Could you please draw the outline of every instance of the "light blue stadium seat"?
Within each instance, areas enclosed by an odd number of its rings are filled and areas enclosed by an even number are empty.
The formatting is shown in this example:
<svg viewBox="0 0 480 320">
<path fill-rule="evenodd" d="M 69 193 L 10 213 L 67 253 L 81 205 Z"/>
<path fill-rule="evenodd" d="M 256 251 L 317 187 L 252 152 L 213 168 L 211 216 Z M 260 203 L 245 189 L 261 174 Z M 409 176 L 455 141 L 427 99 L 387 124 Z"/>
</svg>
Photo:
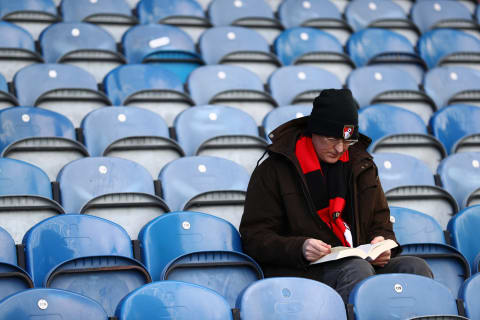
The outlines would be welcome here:
<svg viewBox="0 0 480 320">
<path fill-rule="evenodd" d="M 13 80 L 16 95 L 21 106 L 34 106 L 60 113 L 68 118 L 73 123 L 75 127 L 79 127 L 81 121 L 86 114 L 92 110 L 106 106 L 111 104 L 110 100 L 103 93 L 99 91 L 94 76 L 85 70 L 73 65 L 55 64 L 36 64 L 25 67 L 18 71 Z"/>
<path fill-rule="evenodd" d="M 451 219 L 448 225 L 448 230 L 450 233 L 452 240 L 452 244 L 467 258 L 473 274 L 479 271 L 479 262 L 478 258 L 480 253 L 480 244 L 477 238 L 478 227 L 480 226 L 480 205 L 469 207 L 462 210 Z"/>
<path fill-rule="evenodd" d="M 5 78 L 1 73 L 0 76 L 0 110 L 3 109 L 13 106 L 15 106 L 19 105 L 19 103 L 16 97 L 9 92 L 9 90 L 7 82 Z"/>
<path fill-rule="evenodd" d="M 76 141 L 75 129 L 71 121 L 64 116 L 55 112 L 39 108 L 27 107 L 13 107 L 0 111 L 0 126 L 4 129 L 0 138 L 0 148 L 2 157 L 12 158 L 25 161 L 33 164 L 39 167 L 46 172 L 52 182 L 54 181 L 58 172 L 64 165 L 72 160 L 88 156 L 88 152 L 83 145 Z"/>
<path fill-rule="evenodd" d="M 159 65 L 153 64 L 127 64 L 116 68 L 109 73 L 104 79 L 103 84 L 106 93 L 115 105 L 134 106 L 145 108 L 162 116 L 169 126 L 172 126 L 174 118 L 182 111 L 195 104 L 188 94 L 185 93 L 182 81 L 175 73 Z"/>
<path fill-rule="evenodd" d="M 349 298 L 349 303 L 353 304 L 355 319 L 359 320 L 376 318 L 381 319 L 388 319 L 395 318 L 403 319 L 412 318 L 417 316 L 436 315 L 458 315 L 455 296 L 451 293 L 449 289 L 442 284 L 432 279 L 418 275 L 408 274 L 384 274 L 367 278 L 356 285 L 352 291 Z M 407 305 L 404 301 L 408 301 Z"/>
<path fill-rule="evenodd" d="M 126 294 L 146 283 L 151 282 L 151 278 L 142 264 L 133 259 L 132 246 L 130 238 L 124 229 L 110 221 L 88 215 L 66 214 L 44 220 L 28 231 L 23 240 L 27 269 L 34 280 L 35 287 L 46 287 L 66 290 L 82 294 L 94 299 L 102 305 L 109 315 L 113 315 L 116 305 Z"/>
<path fill-rule="evenodd" d="M 123 50 L 128 63 L 155 63 L 175 73 L 184 83 L 191 72 L 196 68 L 204 64 L 202 57 L 196 52 L 194 41 L 189 35 L 179 28 L 171 25 L 156 25 L 150 24 L 148 25 L 140 25 L 130 28 L 125 34 L 122 40 Z"/>
<path fill-rule="evenodd" d="M 355 66 L 348 55 L 345 54 L 341 43 L 333 36 L 324 31 L 315 28 L 307 27 L 293 27 L 282 32 L 276 39 L 274 43 L 274 49 L 280 61 L 285 65 L 302 65 L 317 66 L 333 73 L 344 83 L 348 75 Z"/>
<path fill-rule="evenodd" d="M 477 38 L 463 31 L 451 29 L 435 29 L 422 34 L 417 44 L 418 52 L 429 68 L 433 68 L 437 66 L 455 65 L 456 66 L 461 65 L 469 67 L 472 66 L 479 65 L 480 61 L 480 39 Z"/>
<path fill-rule="evenodd" d="M 349 75 L 347 81 L 347 87 L 351 90 L 353 95 L 361 107 L 376 104 L 387 104 L 404 108 L 420 115 L 426 124 L 436 109 L 434 101 L 419 89 L 419 85 L 409 72 L 393 66 L 377 66 L 373 65 L 359 68 L 352 71 Z"/>
<path fill-rule="evenodd" d="M 117 157 L 131 160 L 136 162 L 147 168 L 152 176 L 157 176 L 163 166 L 167 163 L 184 155 L 183 151 L 179 145 L 169 137 L 169 129 L 166 123 L 161 116 L 143 108 L 118 106 L 100 109 L 91 112 L 83 119 L 81 127 L 83 131 L 84 143 L 91 156 L 99 157 L 103 156 Z"/>
<path fill-rule="evenodd" d="M 374 64 L 379 65 L 386 65 L 399 67 L 405 69 L 410 72 L 417 81 L 417 84 L 421 82 L 426 67 L 425 63 L 417 54 L 413 46 L 407 38 L 393 31 L 377 28 L 368 28 L 355 32 L 349 39 L 346 46 L 347 51 L 357 67 Z"/>
<path fill-rule="evenodd" d="M 427 128 L 423 120 L 416 114 L 403 108 L 386 105 L 373 105 L 360 109 L 359 114 L 359 125 L 360 131 L 370 137 L 373 141 L 369 148 L 370 151 L 378 153 L 383 152 L 396 152 L 411 155 L 422 160 L 427 163 L 433 172 L 435 172 L 439 162 L 447 155 L 441 142 L 427 133 Z"/>
<path fill-rule="evenodd" d="M 269 134 L 279 126 L 293 119 L 299 118 L 310 115 L 312 109 L 312 105 L 287 105 L 276 108 L 267 114 L 263 121 L 263 125 L 267 141 L 271 143 L 270 139 Z"/>
<path fill-rule="evenodd" d="M 203 32 L 208 28 L 212 26 L 203 9 L 199 3 L 195 0 L 143 0 L 138 2 L 136 9 L 141 24 L 152 24 L 157 23 L 173 25 L 178 27 L 187 33 L 196 43 Z"/>
<path fill-rule="evenodd" d="M 415 244 L 425 244 L 429 243 L 442 244 L 446 244 L 446 241 L 443 229 L 436 219 L 430 215 L 411 209 L 400 207 L 390 206 L 390 212 L 391 220 L 393 223 L 393 227 L 398 243 L 403 246 Z"/>
<path fill-rule="evenodd" d="M 193 157 L 185 157 L 175 160 L 164 166 L 159 175 L 159 179 L 162 183 L 163 197 L 172 211 L 191 210 L 207 213 L 224 218 L 238 228 L 243 212 L 243 206 L 247 187 L 249 179 L 249 173 L 241 166 L 230 160 L 215 157 L 205 156 L 195 156 Z"/>
<path fill-rule="evenodd" d="M 228 251 L 235 251 L 242 252 L 242 247 L 239 233 L 232 224 L 227 221 L 211 215 L 198 212 L 186 211 L 176 211 L 157 218 L 144 226 L 139 234 L 138 238 L 141 243 L 141 251 L 142 260 L 152 277 L 153 281 L 160 281 L 162 273 L 166 266 L 173 260 L 185 254 L 194 252 L 219 250 Z"/>
<path fill-rule="evenodd" d="M 32 35 L 35 40 L 37 40 L 39 35 L 48 25 L 60 21 L 55 3 L 51 0 L 18 0 L 14 1 L 4 0 L 0 0 L 0 19 L 13 23 L 27 30 Z"/>
<path fill-rule="evenodd" d="M 207 64 L 223 64 L 238 65 L 244 67 L 257 74 L 264 83 L 265 83 L 272 72 L 282 65 L 276 56 L 270 52 L 270 48 L 266 39 L 261 36 L 258 32 L 247 28 L 235 26 L 221 26 L 211 28 L 205 31 L 200 38 L 198 45 L 202 56 Z"/>
<path fill-rule="evenodd" d="M 284 27 L 276 17 L 272 8 L 265 0 L 242 0 L 238 1 L 224 0 L 212 0 L 208 7 L 208 14 L 213 25 L 216 26 L 223 26 L 232 25 L 250 28 L 256 31 L 264 37 L 269 43 L 273 43 L 275 39 L 284 29 Z"/>
<path fill-rule="evenodd" d="M 34 39 L 26 30 L 14 24 L 3 21 L 0 21 L 0 33 L 5 36 L 0 37 L 0 66 L 2 75 L 4 75 L 7 82 L 11 82 L 16 72 L 25 66 L 36 63 L 43 63 L 44 61 L 43 57 L 37 52 L 36 52 Z"/>
<path fill-rule="evenodd" d="M 119 304 L 116 311 L 116 316 L 119 320 L 150 319 L 158 318 L 184 320 L 194 319 L 203 320 L 229 320 L 233 319 L 229 304 L 224 298 L 214 291 L 204 287 L 188 283 L 176 281 L 162 281 L 143 286 L 126 296 Z"/>
<path fill-rule="evenodd" d="M 62 205 L 67 213 L 80 213 L 98 216 L 118 223 L 126 230 L 132 239 L 136 238 L 141 227 L 149 221 L 169 211 L 167 205 L 156 195 L 152 176 L 143 166 L 131 160 L 109 157 L 90 157 L 70 162 L 64 166 L 58 175 L 57 180 L 59 184 Z"/>
<path fill-rule="evenodd" d="M 344 45 L 352 32 L 351 28 L 342 17 L 341 13 L 337 7 L 332 1 L 326 0 L 309 1 L 297 0 L 283 0 L 278 9 L 278 16 L 282 23 L 286 28 L 299 27 L 299 26 L 310 27 L 320 29 L 333 35 Z"/>
<path fill-rule="evenodd" d="M 282 320 L 291 319 L 331 319 L 346 320 L 347 317 L 344 304 L 339 294 L 332 288 L 322 283 L 310 279 L 287 277 L 271 278 L 258 281 L 249 286 L 239 297 L 235 306 L 240 310 L 241 318 L 247 320 L 274 319 Z"/>
<path fill-rule="evenodd" d="M 0 302 L 0 320 L 16 319 L 18 320 L 41 319 L 53 315 L 60 319 L 83 320 L 81 319 L 102 320 L 108 320 L 108 315 L 99 303 L 85 296 L 64 290 L 38 288 L 20 292 L 5 299 Z"/>
<path fill-rule="evenodd" d="M 471 192 L 477 189 L 479 185 L 478 181 L 480 181 L 480 152 L 462 152 L 450 155 L 441 162 L 437 171 L 443 184 L 443 187 L 453 195 L 461 208 L 465 208 L 467 199 Z"/>
<path fill-rule="evenodd" d="M 262 156 L 266 150 L 267 143 L 264 139 L 259 137 L 259 133 L 257 125 L 254 119 L 247 113 L 239 109 L 226 106 L 203 105 L 205 106 L 197 106 L 186 110 L 177 116 L 174 126 L 178 142 L 188 156 L 213 156 L 231 160 L 241 165 L 251 173 L 255 169 L 257 162 Z"/>
<path fill-rule="evenodd" d="M 348 24 L 352 27 L 355 32 L 369 27 L 382 28 L 394 31 L 405 36 L 414 46 L 416 43 L 420 33 L 418 29 L 407 16 L 407 15 L 403 8 L 392 0 L 360 0 L 358 1 L 350 2 L 345 9 L 345 17 Z"/>
<path fill-rule="evenodd" d="M 323 69 L 312 66 L 307 66 L 300 65 L 296 66 L 287 66 L 279 68 L 271 75 L 268 81 L 268 86 L 273 98 L 277 101 L 280 106 L 299 104 L 312 104 L 315 97 L 324 89 L 334 88 L 338 89 L 342 88 L 342 84 L 338 77 L 332 73 Z"/>
<path fill-rule="evenodd" d="M 210 65 L 200 67 L 193 71 L 188 78 L 187 85 L 192 98 L 197 105 L 217 104 L 235 107 L 247 112 L 259 125 L 266 114 L 277 106 L 277 102 L 265 91 L 262 81 L 257 75 L 248 69 L 233 65 Z"/>
<path fill-rule="evenodd" d="M 444 145 L 448 153 L 451 153 L 469 151 L 480 151 L 480 108 L 468 105 L 450 105 L 452 106 L 445 107 L 435 113 L 431 120 L 430 125 L 433 133 Z"/>
<path fill-rule="evenodd" d="M 470 68 L 459 66 L 447 66 L 443 67 L 437 67 L 430 70 L 425 74 L 424 83 L 425 92 L 435 101 L 438 109 L 451 104 L 465 104 L 480 105 L 480 71 Z"/>
<path fill-rule="evenodd" d="M 63 0 L 60 5 L 59 8 L 62 14 L 63 21 L 68 22 L 79 22 L 81 21 L 95 24 L 107 30 L 114 38 L 116 42 L 120 42 L 125 31 L 132 26 L 138 23 L 138 21 L 136 17 L 132 15 L 131 9 L 126 0 L 99 0 L 95 1 L 87 0 Z"/>
<path fill-rule="evenodd" d="M 478 298 L 480 294 L 480 274 L 476 274 L 466 280 L 460 291 L 459 298 L 463 300 L 465 311 L 465 315 L 470 319 L 475 319 L 480 317 L 480 305 L 478 302 Z"/>
</svg>

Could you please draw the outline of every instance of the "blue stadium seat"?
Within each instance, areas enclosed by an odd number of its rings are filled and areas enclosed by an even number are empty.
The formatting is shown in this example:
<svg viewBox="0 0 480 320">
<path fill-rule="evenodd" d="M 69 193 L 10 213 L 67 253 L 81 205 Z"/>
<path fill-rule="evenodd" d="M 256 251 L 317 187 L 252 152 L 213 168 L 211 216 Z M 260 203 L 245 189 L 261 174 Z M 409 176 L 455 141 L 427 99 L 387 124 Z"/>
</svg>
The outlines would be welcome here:
<svg viewBox="0 0 480 320">
<path fill-rule="evenodd" d="M 51 0 L 17 0 L 13 1 L 7 0 L 0 0 L 0 17 L 3 21 L 7 21 L 15 24 L 27 30 L 33 37 L 36 40 L 43 29 L 53 23 L 60 21 L 55 3 Z"/>
<path fill-rule="evenodd" d="M 212 26 L 203 9 L 199 3 L 195 0 L 143 0 L 138 2 L 136 9 L 141 24 L 154 24 L 156 23 L 174 25 L 180 28 L 188 34 L 196 43 L 203 32 L 208 28 Z"/>
<path fill-rule="evenodd" d="M 157 281 L 161 280 L 162 270 L 173 260 L 185 254 L 194 252 L 218 250 L 242 252 L 242 246 L 239 232 L 227 221 L 214 216 L 202 213 L 189 211 L 179 211 L 170 213 L 155 219 L 144 226 L 139 234 L 138 238 L 141 243 L 141 253 L 142 259 L 147 269 L 151 274 L 153 281 Z"/>
<path fill-rule="evenodd" d="M 399 67 L 405 69 L 410 72 L 417 81 L 417 84 L 421 82 L 426 67 L 425 63 L 417 54 L 413 46 L 407 38 L 393 31 L 377 28 L 368 28 L 355 32 L 349 39 L 346 46 L 347 51 L 357 67 L 374 64 L 379 65 L 386 65 Z"/>
<path fill-rule="evenodd" d="M 480 294 L 480 274 L 476 274 L 466 280 L 460 291 L 459 298 L 463 300 L 465 311 L 465 315 L 470 319 L 475 319 L 480 317 L 480 305 L 478 302 L 478 298 Z"/>
<path fill-rule="evenodd" d="M 264 37 L 269 43 L 273 43 L 275 39 L 284 29 L 283 25 L 277 19 L 271 6 L 265 0 L 239 0 L 235 1 L 229 0 L 212 0 L 208 7 L 208 14 L 213 25 L 216 26 L 226 26 L 231 25 L 250 28 L 256 31 Z"/>
<path fill-rule="evenodd" d="M 123 49 L 128 63 L 155 63 L 175 73 L 184 83 L 192 70 L 204 64 L 202 58 L 196 51 L 194 42 L 190 36 L 179 28 L 171 25 L 156 25 L 150 24 L 148 25 L 140 25 L 130 28 L 125 34 L 122 40 Z"/>
<path fill-rule="evenodd" d="M 101 83 L 105 75 L 114 68 L 127 62 L 121 54 L 117 52 L 116 42 L 111 34 L 102 28 L 92 24 L 83 22 L 63 22 L 51 25 L 42 32 L 40 36 L 39 41 L 45 61 L 49 63 L 64 63 L 76 65 L 90 72 L 95 78 L 98 83 Z"/>
<path fill-rule="evenodd" d="M 311 104 L 316 96 L 324 89 L 333 88 L 338 89 L 342 88 L 342 82 L 332 73 L 323 69 L 312 66 L 307 66 L 299 65 L 297 66 L 287 66 L 279 68 L 271 75 L 268 81 L 268 86 L 273 98 L 277 101 L 280 106 L 299 104 Z"/>
<path fill-rule="evenodd" d="M 73 161 L 64 166 L 58 175 L 57 180 L 59 184 L 61 203 L 67 213 L 80 213 L 98 216 L 118 223 L 126 230 L 132 239 L 136 238 L 142 226 L 152 219 L 169 211 L 165 204 L 155 193 L 154 184 L 151 174 L 139 164 L 133 161 L 119 158 L 107 157 L 90 157 Z"/>
<path fill-rule="evenodd" d="M 0 37 L 0 67 L 2 75 L 4 75 L 7 82 L 11 82 L 16 72 L 25 66 L 36 63 L 43 63 L 44 59 L 40 54 L 36 52 L 34 39 L 32 37 L 26 30 L 14 24 L 3 21 L 0 21 L 0 33 L 5 36 Z M 9 35 L 8 37 L 4 35 Z"/>
<path fill-rule="evenodd" d="M 23 68 L 17 72 L 13 80 L 14 88 L 21 106 L 33 106 L 57 112 L 65 116 L 73 123 L 75 127 L 79 127 L 81 121 L 86 114 L 92 110 L 106 106 L 111 104 L 110 100 L 101 92 L 98 89 L 96 81 L 92 74 L 81 68 L 72 65 L 54 64 L 35 64 Z"/>
<path fill-rule="evenodd" d="M 453 154 L 444 159 L 440 164 L 437 171 L 440 176 L 444 188 L 454 196 L 461 208 L 465 207 L 467 198 L 471 192 L 477 189 L 479 185 L 478 182 L 480 178 L 480 152 L 463 152 L 459 153 Z"/>
<path fill-rule="evenodd" d="M 136 17 L 132 15 L 131 9 L 126 0 L 98 0 L 94 1 L 88 0 L 63 0 L 60 4 L 59 9 L 62 13 L 63 21 L 68 22 L 81 22 L 81 21 L 95 24 L 107 30 L 114 38 L 116 42 L 120 42 L 123 35 L 128 28 L 138 23 L 138 21 Z"/>
<path fill-rule="evenodd" d="M 194 319 L 203 320 L 229 320 L 233 319 L 229 304 L 224 298 L 214 291 L 204 287 L 188 283 L 176 281 L 162 281 L 143 286 L 126 296 L 119 304 L 116 311 L 116 317 L 120 320 L 147 319 L 153 319 L 158 318 L 184 320 Z"/>
<path fill-rule="evenodd" d="M 337 7 L 332 1 L 326 0 L 309 1 L 299 0 L 283 0 L 278 9 L 278 15 L 283 25 L 287 28 L 299 27 L 300 26 L 317 28 L 333 35 L 344 45 L 352 32 L 351 28 L 342 17 L 342 15 Z"/>
<path fill-rule="evenodd" d="M 103 156 L 117 157 L 131 160 L 140 164 L 148 170 L 152 176 L 157 176 L 163 166 L 167 163 L 184 155 L 184 153 L 180 146 L 173 140 L 169 138 L 169 129 L 166 123 L 161 116 L 146 109 L 134 107 L 111 107 L 96 110 L 91 112 L 83 119 L 81 127 L 83 131 L 84 143 L 91 156 L 99 157 Z"/>
<path fill-rule="evenodd" d="M 7 82 L 5 78 L 1 73 L 0 75 L 0 110 L 3 109 L 13 106 L 18 106 L 19 104 L 18 100 L 17 99 L 14 95 L 9 92 L 9 90 Z"/>
<path fill-rule="evenodd" d="M 16 319 L 19 320 L 36 319 L 43 319 L 52 315 L 60 319 L 83 320 L 81 319 L 102 320 L 108 320 L 108 315 L 99 303 L 85 296 L 64 290 L 37 288 L 20 292 L 5 299 L 0 302 L 0 320 Z"/>
<path fill-rule="evenodd" d="M 112 316 L 118 302 L 129 292 L 146 283 L 151 282 L 151 278 L 146 270 L 138 261 L 134 260 L 131 240 L 125 230 L 118 225 L 104 219 L 88 215 L 66 214 L 44 220 L 28 231 L 23 240 L 27 269 L 34 281 L 36 287 L 44 287 L 68 290 L 90 297 L 100 303 L 108 314 Z"/>
<path fill-rule="evenodd" d="M 257 125 L 252 117 L 247 113 L 239 109 L 225 106 L 203 105 L 205 106 L 197 106 L 186 110 L 177 116 L 174 126 L 178 142 L 188 156 L 214 156 L 231 160 L 243 166 L 251 173 L 255 169 L 257 162 L 262 156 L 266 150 L 267 143 L 264 139 L 260 138 Z"/>
<path fill-rule="evenodd" d="M 450 105 L 452 106 L 445 107 L 435 113 L 430 122 L 430 126 L 434 135 L 443 143 L 448 153 L 451 153 L 469 151 L 480 151 L 480 144 L 478 140 L 480 137 L 480 108 L 468 105 Z"/>
<path fill-rule="evenodd" d="M 476 65 L 478 66 L 480 62 L 480 39 L 477 38 L 463 31 L 451 29 L 435 29 L 422 34 L 417 44 L 418 51 L 421 57 L 426 63 L 429 69 L 437 66 L 456 65 L 472 66 Z"/>
<path fill-rule="evenodd" d="M 309 27 L 293 27 L 282 32 L 276 39 L 274 43 L 274 49 L 280 61 L 285 65 L 306 65 L 319 67 L 329 71 L 336 75 L 343 84 L 348 75 L 355 66 L 347 54 L 345 54 L 341 43 L 333 36 L 321 30 Z"/>
<path fill-rule="evenodd" d="M 419 85 L 410 73 L 399 68 L 373 65 L 358 68 L 352 71 L 348 77 L 347 82 L 347 87 L 351 90 L 353 95 L 361 107 L 363 107 L 374 104 L 387 104 L 404 108 L 420 115 L 426 124 L 436 109 L 434 101 L 419 89 Z"/>
<path fill-rule="evenodd" d="M 480 257 L 480 244 L 477 238 L 478 227 L 480 226 L 480 206 L 476 205 L 476 206 L 469 207 L 462 210 L 451 219 L 448 225 L 448 230 L 450 233 L 452 239 L 452 243 L 467 259 L 470 265 L 473 274 L 479 271 L 478 257 Z"/>
<path fill-rule="evenodd" d="M 258 75 L 265 84 L 269 76 L 275 69 L 282 65 L 276 56 L 270 52 L 270 48 L 268 42 L 260 34 L 253 30 L 242 27 L 232 26 L 222 26 L 220 27 L 214 27 L 207 30 L 203 33 L 199 40 L 199 49 L 204 59 L 207 64 L 231 64 L 245 67 Z"/>
<path fill-rule="evenodd" d="M 480 204 L 480 187 L 470 193 L 467 197 L 465 205 L 467 207 Z"/>
<path fill-rule="evenodd" d="M 425 91 L 435 102 L 438 109 L 451 104 L 467 104 L 480 105 L 480 71 L 470 68 L 459 66 L 449 66 L 447 67 L 437 67 L 428 71 L 425 75 L 423 86 L 424 85 Z"/>
<path fill-rule="evenodd" d="M 243 206 L 247 187 L 249 179 L 249 173 L 241 166 L 230 160 L 215 157 L 205 156 L 196 156 L 192 157 L 186 157 L 175 160 L 164 166 L 159 175 L 159 179 L 162 183 L 163 197 L 172 211 L 191 210 L 207 213 L 221 217 L 232 223 L 234 226 L 238 227 L 243 213 Z"/>
<path fill-rule="evenodd" d="M 339 294 L 333 289 L 322 283 L 308 279 L 288 277 L 282 277 L 280 278 L 270 278 L 258 281 L 249 286 L 238 298 L 236 305 L 240 312 L 242 319 L 250 320 L 259 319 L 331 319 L 346 320 L 347 317 L 344 304 Z"/>
<path fill-rule="evenodd" d="M 196 284 L 214 290 L 226 299 L 233 309 L 237 299 L 241 292 L 251 284 L 263 278 L 263 272 L 257 263 L 250 257 L 238 251 L 202 251 L 185 254 L 175 259 L 166 266 L 162 273 L 161 280 L 173 280 Z"/>
<path fill-rule="evenodd" d="M 269 134 L 279 126 L 293 119 L 299 118 L 310 115 L 312 109 L 312 105 L 287 105 L 276 108 L 267 114 L 263 121 L 263 127 L 265 132 L 266 138 L 269 143 L 271 142 Z"/>
<path fill-rule="evenodd" d="M 4 229 L 0 226 L 0 262 L 5 263 L 16 265 L 17 263 L 17 257 L 15 243 L 13 239 L 9 233 Z"/>
<path fill-rule="evenodd" d="M 0 148 L 2 157 L 18 159 L 31 163 L 39 167 L 46 172 L 52 182 L 54 181 L 58 172 L 64 165 L 72 160 L 84 157 L 89 155 L 84 146 L 75 140 L 76 137 L 74 125 L 64 116 L 55 112 L 38 108 L 28 107 L 13 107 L 0 111 L 0 127 L 4 128 L 2 135 L 0 137 Z"/>
<path fill-rule="evenodd" d="M 420 33 L 418 29 L 407 16 L 407 15 L 403 8 L 391 0 L 359 0 L 357 1 L 353 1 L 348 4 L 344 12 L 346 20 L 355 32 L 369 27 L 382 28 L 394 31 L 406 37 L 414 46 L 416 43 Z"/>
<path fill-rule="evenodd" d="M 172 126 L 174 118 L 183 110 L 195 104 L 188 94 L 185 93 L 182 81 L 175 73 L 161 66 L 154 64 L 128 64 L 116 68 L 109 73 L 105 78 L 103 82 L 104 89 L 108 96 L 112 101 L 114 105 L 133 106 L 141 107 L 154 112 L 162 116 L 169 126 Z"/>
<path fill-rule="evenodd" d="M 251 115 L 259 125 L 266 114 L 278 105 L 269 94 L 264 91 L 264 87 L 262 81 L 257 75 L 248 69 L 232 65 L 210 65 L 200 67 L 193 71 L 188 78 L 187 85 L 192 98 L 198 105 L 217 104 L 235 107 L 241 109 Z"/>
<path fill-rule="evenodd" d="M 384 274 L 367 278 L 356 285 L 352 291 L 349 298 L 349 303 L 353 304 L 355 320 L 372 319 L 389 319 L 394 318 L 405 319 L 417 316 L 438 315 L 458 315 L 456 299 L 449 289 L 442 284 L 432 279 L 418 275 L 408 274 Z M 371 299 L 374 295 L 375 299 Z"/>
</svg>

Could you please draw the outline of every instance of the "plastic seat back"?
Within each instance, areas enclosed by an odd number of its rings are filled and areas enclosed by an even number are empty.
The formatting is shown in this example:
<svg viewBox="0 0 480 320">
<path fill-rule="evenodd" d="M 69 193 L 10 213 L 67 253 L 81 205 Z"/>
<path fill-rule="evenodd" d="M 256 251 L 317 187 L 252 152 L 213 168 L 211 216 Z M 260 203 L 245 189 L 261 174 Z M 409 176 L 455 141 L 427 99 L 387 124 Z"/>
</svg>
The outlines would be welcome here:
<svg viewBox="0 0 480 320">
<path fill-rule="evenodd" d="M 434 28 L 441 27 L 445 22 L 448 27 L 448 21 L 457 20 L 466 20 L 464 21 L 472 20 L 472 16 L 469 10 L 460 2 L 444 0 L 434 1 L 436 2 L 422 1 L 417 2 L 412 6 L 411 13 L 412 21 L 415 23 L 422 33 L 424 33 Z"/>
<path fill-rule="evenodd" d="M 267 141 L 271 142 L 269 134 L 279 126 L 289 121 L 294 119 L 299 118 L 310 115 L 313 106 L 307 105 L 288 105 L 277 108 L 273 110 L 264 118 L 263 125 L 265 132 Z"/>
<path fill-rule="evenodd" d="M 476 274 L 466 280 L 460 291 L 459 298 L 463 300 L 465 309 L 465 315 L 470 319 L 474 319 L 480 317 L 480 307 L 478 303 L 478 297 L 480 293 L 480 274 Z"/>
<path fill-rule="evenodd" d="M 280 19 L 286 28 L 290 28 L 305 25 L 308 21 L 324 19 L 330 19 L 341 20 L 342 18 L 340 11 L 331 1 L 319 0 L 321 1 L 313 1 L 306 4 L 296 0 L 285 0 L 280 5 L 278 9 L 278 14 Z"/>
<path fill-rule="evenodd" d="M 399 20 L 406 20 L 407 18 L 404 10 L 397 4 L 393 1 L 388 1 L 378 0 L 374 1 L 366 0 L 361 0 L 350 3 L 346 8 L 344 13 L 347 21 L 354 31 L 358 31 L 366 28 L 378 21 Z"/>
</svg>

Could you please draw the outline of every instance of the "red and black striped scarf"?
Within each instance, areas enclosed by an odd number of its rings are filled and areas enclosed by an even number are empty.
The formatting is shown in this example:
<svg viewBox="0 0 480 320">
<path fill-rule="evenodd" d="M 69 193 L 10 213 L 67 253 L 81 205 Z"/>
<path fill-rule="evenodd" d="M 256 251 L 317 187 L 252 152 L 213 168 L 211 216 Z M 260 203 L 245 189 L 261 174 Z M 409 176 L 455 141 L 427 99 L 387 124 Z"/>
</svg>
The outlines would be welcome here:
<svg viewBox="0 0 480 320">
<path fill-rule="evenodd" d="M 348 149 L 335 164 L 325 164 L 321 165 L 314 148 L 311 137 L 303 136 L 296 143 L 295 153 L 303 172 L 318 215 L 327 226 L 329 227 L 344 246 L 352 247 L 352 236 L 349 227 L 342 217 L 342 214 L 345 207 L 345 199 L 347 194 L 348 188 L 346 181 L 347 167 L 349 159 Z"/>
</svg>

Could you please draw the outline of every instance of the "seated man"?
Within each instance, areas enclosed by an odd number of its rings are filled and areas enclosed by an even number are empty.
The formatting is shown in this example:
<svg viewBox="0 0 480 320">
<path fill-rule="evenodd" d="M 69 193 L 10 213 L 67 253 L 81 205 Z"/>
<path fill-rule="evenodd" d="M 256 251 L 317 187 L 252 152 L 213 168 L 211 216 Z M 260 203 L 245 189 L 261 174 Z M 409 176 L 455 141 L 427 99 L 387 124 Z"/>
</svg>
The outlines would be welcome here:
<svg viewBox="0 0 480 320">
<path fill-rule="evenodd" d="M 318 264 L 309 264 L 330 253 L 331 248 L 337 246 L 356 246 L 369 243 L 373 244 L 386 239 L 396 240 L 390 220 L 389 208 L 372 157 L 366 150 L 371 140 L 358 132 L 358 108 L 349 89 L 329 89 L 323 91 L 314 101 L 311 115 L 285 123 L 274 131 L 270 137 L 273 142 L 268 148 L 269 157 L 258 166 L 253 173 L 248 187 L 245 207 L 240 227 L 244 252 L 254 258 L 261 265 L 266 277 L 283 276 L 304 277 L 320 281 L 336 289 L 346 304 L 350 292 L 356 283 L 369 276 L 382 273 L 413 273 L 433 278 L 432 272 L 424 260 L 411 256 L 398 256 L 398 248 L 386 251 L 372 262 L 359 258 L 346 258 Z"/>
</svg>

